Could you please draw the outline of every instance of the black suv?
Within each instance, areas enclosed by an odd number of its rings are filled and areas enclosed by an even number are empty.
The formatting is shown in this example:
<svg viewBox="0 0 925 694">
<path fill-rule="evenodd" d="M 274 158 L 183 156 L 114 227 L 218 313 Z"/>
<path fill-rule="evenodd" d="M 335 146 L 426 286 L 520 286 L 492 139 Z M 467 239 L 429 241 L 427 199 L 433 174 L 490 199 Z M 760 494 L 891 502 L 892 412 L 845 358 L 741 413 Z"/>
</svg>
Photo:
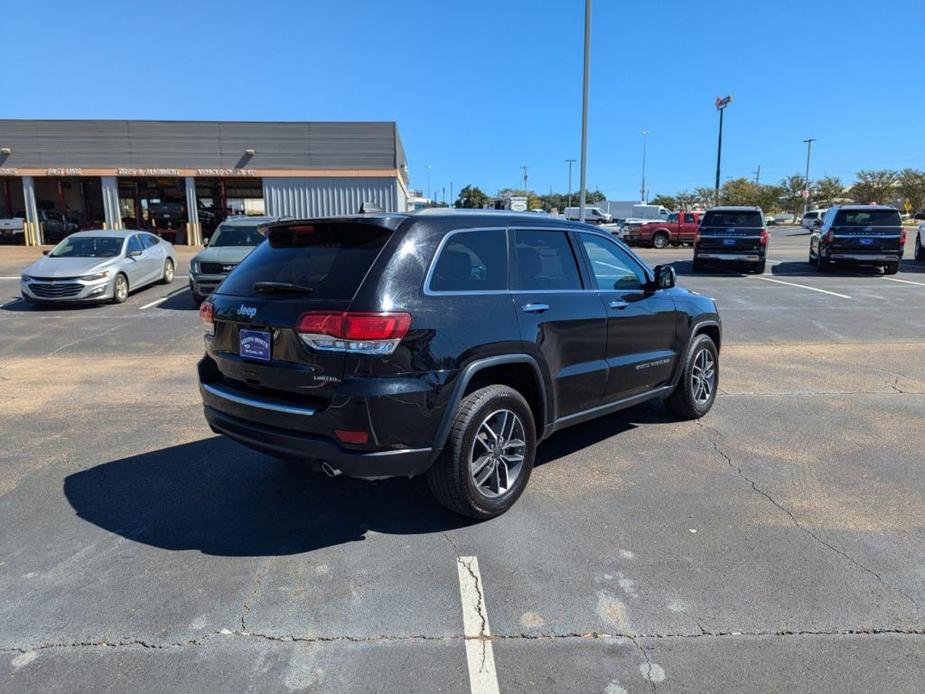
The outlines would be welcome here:
<svg viewBox="0 0 925 694">
<path fill-rule="evenodd" d="M 754 273 L 764 273 L 766 266 L 766 258 L 769 236 L 765 226 L 765 217 L 760 207 L 733 207 L 714 207 L 707 211 L 702 218 L 694 242 L 693 271 L 701 271 L 706 264 L 727 263 L 739 265 L 747 264 Z"/>
<path fill-rule="evenodd" d="M 822 219 L 815 222 L 811 235 L 809 254 L 809 263 L 815 265 L 819 272 L 826 272 L 836 264 L 878 266 L 883 268 L 885 274 L 896 274 L 899 270 L 906 238 L 899 211 L 892 207 L 872 205 L 845 205 L 830 208 Z"/>
<path fill-rule="evenodd" d="M 433 494 L 448 508 L 471 517 L 488 518 L 504 512 L 516 501 L 529 479 L 538 442 L 563 428 L 652 399 L 664 399 L 671 411 L 685 419 L 706 415 L 716 396 L 721 325 L 713 300 L 676 287 L 673 267 L 650 269 L 623 244 L 592 226 L 528 214 L 434 210 L 411 215 L 384 214 L 278 223 L 268 227 L 267 238 L 236 268 L 201 307 L 207 353 L 199 364 L 200 387 L 210 428 L 255 449 L 280 458 L 307 462 L 329 474 L 371 478 L 425 474 Z"/>
</svg>

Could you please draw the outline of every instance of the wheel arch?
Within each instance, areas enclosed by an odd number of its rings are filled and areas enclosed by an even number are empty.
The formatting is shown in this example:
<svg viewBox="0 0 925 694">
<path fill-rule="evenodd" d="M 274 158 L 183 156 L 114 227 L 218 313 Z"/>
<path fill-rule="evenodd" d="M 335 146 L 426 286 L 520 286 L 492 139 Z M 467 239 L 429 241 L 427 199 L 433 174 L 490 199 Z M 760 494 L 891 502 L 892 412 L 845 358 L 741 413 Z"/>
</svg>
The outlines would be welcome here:
<svg viewBox="0 0 925 694">
<path fill-rule="evenodd" d="M 434 460 L 438 457 L 443 450 L 459 404 L 466 395 L 482 387 L 495 384 L 506 385 L 515 389 L 526 399 L 531 408 L 536 426 L 537 440 L 541 440 L 546 434 L 548 427 L 548 414 L 550 410 L 545 379 L 539 365 L 534 357 L 527 354 L 511 354 L 484 358 L 471 362 L 461 369 L 439 427 L 434 445 Z"/>
</svg>

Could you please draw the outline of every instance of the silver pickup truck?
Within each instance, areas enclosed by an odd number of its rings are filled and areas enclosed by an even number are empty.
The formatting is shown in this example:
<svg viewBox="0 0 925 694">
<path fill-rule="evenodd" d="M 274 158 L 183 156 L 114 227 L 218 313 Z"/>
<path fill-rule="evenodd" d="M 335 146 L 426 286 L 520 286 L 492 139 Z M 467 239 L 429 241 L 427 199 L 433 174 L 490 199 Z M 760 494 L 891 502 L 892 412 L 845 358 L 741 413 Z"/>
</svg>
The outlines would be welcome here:
<svg viewBox="0 0 925 694">
<path fill-rule="evenodd" d="M 0 240 L 7 243 L 11 242 L 18 243 L 24 238 L 24 218 L 20 217 L 12 217 L 10 218 L 0 218 Z"/>
</svg>

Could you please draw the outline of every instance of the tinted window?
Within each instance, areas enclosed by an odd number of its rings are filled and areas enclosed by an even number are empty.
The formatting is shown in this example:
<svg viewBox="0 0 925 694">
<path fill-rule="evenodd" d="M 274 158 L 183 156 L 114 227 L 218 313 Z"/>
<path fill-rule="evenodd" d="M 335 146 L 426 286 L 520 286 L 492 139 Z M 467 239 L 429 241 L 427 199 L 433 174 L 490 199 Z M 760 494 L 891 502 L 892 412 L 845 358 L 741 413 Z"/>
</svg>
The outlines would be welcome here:
<svg viewBox="0 0 925 694">
<path fill-rule="evenodd" d="M 669 223 L 674 223 L 678 221 L 679 216 L 675 213 L 669 214 L 665 221 Z"/>
<path fill-rule="evenodd" d="M 581 234 L 581 240 L 588 257 L 593 275 L 599 290 L 630 290 L 641 289 L 645 282 L 645 277 L 641 268 L 631 259 L 629 255 L 615 244 L 599 237 L 588 234 Z"/>
<path fill-rule="evenodd" d="M 836 215 L 834 222 L 834 226 L 901 226 L 901 219 L 897 210 L 839 210 Z"/>
<path fill-rule="evenodd" d="M 557 290 L 580 289 L 581 284 L 576 261 L 565 232 L 559 231 L 535 231 L 519 230 L 514 232 L 515 246 L 515 275 L 513 288 L 523 290 Z"/>
<path fill-rule="evenodd" d="M 695 222 L 695 218 L 693 214 L 689 213 L 685 213 L 684 216 L 684 223 L 693 223 Z"/>
<path fill-rule="evenodd" d="M 430 282 L 430 289 L 434 291 L 487 291 L 507 289 L 507 247 L 505 230 L 493 230 L 456 233 L 449 237 L 436 261 Z"/>
<path fill-rule="evenodd" d="M 762 214 L 758 210 L 753 211 L 745 210 L 741 211 L 733 210 L 726 211 L 709 211 L 703 216 L 702 226 L 717 227 L 735 227 L 758 228 L 763 226 Z"/>
<path fill-rule="evenodd" d="M 132 235 L 128 242 L 127 248 L 127 252 L 139 251 L 143 251 L 142 245 L 139 239 L 138 235 Z"/>
<path fill-rule="evenodd" d="M 259 245 L 265 237 L 260 233 L 258 225 L 220 225 L 211 238 L 209 242 L 209 247 L 224 246 L 253 247 Z"/>
<path fill-rule="evenodd" d="M 145 249 L 151 248 L 157 245 L 160 239 L 149 234 L 145 234 L 141 237 Z"/>
<path fill-rule="evenodd" d="M 333 299 L 348 299 L 353 297 L 363 279 L 391 234 L 390 230 L 371 225 L 346 223 L 314 223 L 280 227 L 270 230 L 267 242 L 258 246 L 221 285 L 220 293 L 244 296 L 256 295 L 255 282 L 274 282 L 298 285 L 310 291 L 312 298 Z"/>
</svg>

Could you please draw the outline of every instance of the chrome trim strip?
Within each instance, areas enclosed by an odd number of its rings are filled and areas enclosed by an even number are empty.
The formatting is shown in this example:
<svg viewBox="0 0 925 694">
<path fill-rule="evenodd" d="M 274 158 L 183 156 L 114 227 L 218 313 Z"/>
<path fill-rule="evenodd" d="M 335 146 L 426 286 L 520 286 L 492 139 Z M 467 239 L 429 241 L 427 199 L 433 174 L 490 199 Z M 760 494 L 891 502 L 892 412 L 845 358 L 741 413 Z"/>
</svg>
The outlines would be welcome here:
<svg viewBox="0 0 925 694">
<path fill-rule="evenodd" d="M 738 254 L 702 253 L 698 253 L 696 257 L 699 259 L 704 259 L 742 261 L 760 261 L 760 256 L 753 254 Z"/>
<path fill-rule="evenodd" d="M 623 399 L 617 400 L 585 410 L 555 419 L 554 426 L 559 426 L 564 425 L 575 419 L 590 416 L 598 412 L 602 412 L 614 408 L 621 408 L 629 406 L 637 401 L 642 402 L 657 397 L 663 393 L 672 391 L 672 385 L 664 386 L 632 396 Z"/>
<path fill-rule="evenodd" d="M 311 416 L 315 414 L 315 409 L 307 407 L 303 408 L 278 404 L 255 398 L 236 395 L 209 384 L 200 383 L 200 387 L 213 396 L 238 404 L 288 414 L 292 414 L 306 416 Z"/>
<path fill-rule="evenodd" d="M 880 262 L 878 261 L 890 262 L 899 261 L 899 256 L 898 251 L 894 254 L 885 254 L 881 253 L 868 255 L 862 254 L 838 253 L 831 253 L 827 256 L 829 260 L 848 260 L 872 262 Z"/>
</svg>

